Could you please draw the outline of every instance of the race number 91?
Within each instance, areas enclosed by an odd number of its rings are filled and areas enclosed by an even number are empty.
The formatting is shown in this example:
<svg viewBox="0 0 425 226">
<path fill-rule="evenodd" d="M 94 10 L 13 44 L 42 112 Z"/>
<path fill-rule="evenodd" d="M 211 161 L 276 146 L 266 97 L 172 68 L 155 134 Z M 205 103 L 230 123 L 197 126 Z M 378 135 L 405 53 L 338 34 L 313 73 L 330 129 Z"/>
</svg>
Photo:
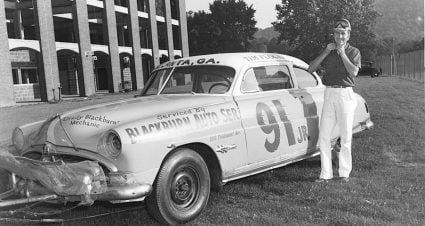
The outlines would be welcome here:
<svg viewBox="0 0 425 226">
<path fill-rule="evenodd" d="M 279 125 L 277 122 L 277 120 L 270 107 L 264 103 L 257 103 L 256 110 L 257 122 L 261 129 L 265 134 L 274 134 L 274 138 L 272 142 L 267 138 L 264 144 L 265 147 L 268 152 L 273 152 L 277 150 L 280 144 L 280 133 L 281 133 Z M 280 120 L 284 123 L 285 130 L 287 135 L 288 143 L 291 146 L 295 144 L 295 138 L 291 123 L 288 119 L 285 111 L 280 101 L 278 100 L 273 100 L 272 102 L 277 111 L 279 115 Z M 268 123 L 265 122 L 263 116 L 264 114 L 267 118 Z"/>
</svg>

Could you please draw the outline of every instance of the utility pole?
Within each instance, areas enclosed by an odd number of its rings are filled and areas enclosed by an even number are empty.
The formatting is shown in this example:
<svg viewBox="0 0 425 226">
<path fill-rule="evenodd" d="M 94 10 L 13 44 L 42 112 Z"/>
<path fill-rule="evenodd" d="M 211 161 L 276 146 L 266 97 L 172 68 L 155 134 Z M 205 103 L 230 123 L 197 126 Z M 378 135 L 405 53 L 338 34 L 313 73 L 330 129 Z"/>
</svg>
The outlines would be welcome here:
<svg viewBox="0 0 425 226">
<path fill-rule="evenodd" d="M 395 53 L 395 37 L 392 37 L 392 52 L 391 59 L 392 57 L 391 64 L 392 64 L 391 71 L 391 75 L 396 75 L 397 73 L 397 63 Z"/>
</svg>

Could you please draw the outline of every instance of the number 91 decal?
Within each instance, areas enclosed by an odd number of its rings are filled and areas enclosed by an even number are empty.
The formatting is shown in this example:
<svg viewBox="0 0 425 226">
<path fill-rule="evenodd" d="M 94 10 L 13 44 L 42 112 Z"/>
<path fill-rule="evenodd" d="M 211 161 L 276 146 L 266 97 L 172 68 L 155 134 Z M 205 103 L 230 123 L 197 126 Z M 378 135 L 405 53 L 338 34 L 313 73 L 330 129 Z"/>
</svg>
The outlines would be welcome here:
<svg viewBox="0 0 425 226">
<path fill-rule="evenodd" d="M 278 122 L 270 107 L 264 103 L 257 103 L 256 110 L 257 122 L 261 129 L 265 134 L 274 134 L 274 138 L 271 142 L 267 137 L 264 144 L 264 146 L 268 152 L 275 152 L 278 148 L 280 144 L 281 130 Z M 291 122 L 289 121 L 283 106 L 279 100 L 273 100 L 272 102 L 278 113 L 279 119 L 283 123 L 286 133 L 289 146 L 294 146 L 297 142 L 301 143 L 304 141 L 310 140 L 308 133 L 307 128 L 304 124 L 298 128 L 299 132 L 299 138 L 295 139 L 294 131 Z M 267 124 L 265 119 L 264 121 L 263 115 L 267 116 Z"/>
</svg>

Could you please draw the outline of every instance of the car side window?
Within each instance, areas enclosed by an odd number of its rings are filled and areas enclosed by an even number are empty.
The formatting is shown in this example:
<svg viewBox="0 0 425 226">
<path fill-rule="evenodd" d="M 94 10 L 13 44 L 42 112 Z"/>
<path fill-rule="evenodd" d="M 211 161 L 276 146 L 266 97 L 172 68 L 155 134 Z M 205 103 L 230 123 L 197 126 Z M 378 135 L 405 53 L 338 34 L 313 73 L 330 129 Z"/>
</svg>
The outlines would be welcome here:
<svg viewBox="0 0 425 226">
<path fill-rule="evenodd" d="M 242 92 L 246 93 L 250 93 L 262 91 L 262 90 L 259 86 L 257 79 L 253 70 L 254 69 L 249 69 L 245 74 L 242 84 L 241 89 Z"/>
<path fill-rule="evenodd" d="M 271 66 L 267 66 L 255 67 L 247 71 L 244 78 L 242 85 L 242 92 L 250 92 L 267 91 L 293 88 L 292 82 L 290 77 L 289 68 L 283 65 L 275 65 Z"/>
<path fill-rule="evenodd" d="M 316 87 L 318 84 L 316 77 L 307 71 L 303 69 L 295 67 L 294 68 L 295 78 L 296 78 L 298 83 L 298 87 L 301 88 Z"/>
</svg>

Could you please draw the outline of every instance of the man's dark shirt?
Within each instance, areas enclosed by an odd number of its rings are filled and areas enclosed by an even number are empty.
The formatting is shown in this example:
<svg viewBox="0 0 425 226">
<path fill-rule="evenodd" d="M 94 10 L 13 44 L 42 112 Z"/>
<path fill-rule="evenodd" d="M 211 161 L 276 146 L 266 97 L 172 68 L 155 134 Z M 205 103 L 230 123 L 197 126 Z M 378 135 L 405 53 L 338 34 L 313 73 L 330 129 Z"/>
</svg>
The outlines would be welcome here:
<svg viewBox="0 0 425 226">
<path fill-rule="evenodd" d="M 335 85 L 347 87 L 354 87 L 354 77 L 349 74 L 346 69 L 340 56 L 338 55 L 337 50 L 334 50 L 329 53 L 329 55 L 323 60 L 322 65 L 325 72 L 322 80 L 324 85 L 330 86 Z M 345 51 L 347 56 L 354 65 L 360 68 L 361 66 L 361 56 L 360 51 L 356 48 L 352 46 L 347 43 Z"/>
</svg>

